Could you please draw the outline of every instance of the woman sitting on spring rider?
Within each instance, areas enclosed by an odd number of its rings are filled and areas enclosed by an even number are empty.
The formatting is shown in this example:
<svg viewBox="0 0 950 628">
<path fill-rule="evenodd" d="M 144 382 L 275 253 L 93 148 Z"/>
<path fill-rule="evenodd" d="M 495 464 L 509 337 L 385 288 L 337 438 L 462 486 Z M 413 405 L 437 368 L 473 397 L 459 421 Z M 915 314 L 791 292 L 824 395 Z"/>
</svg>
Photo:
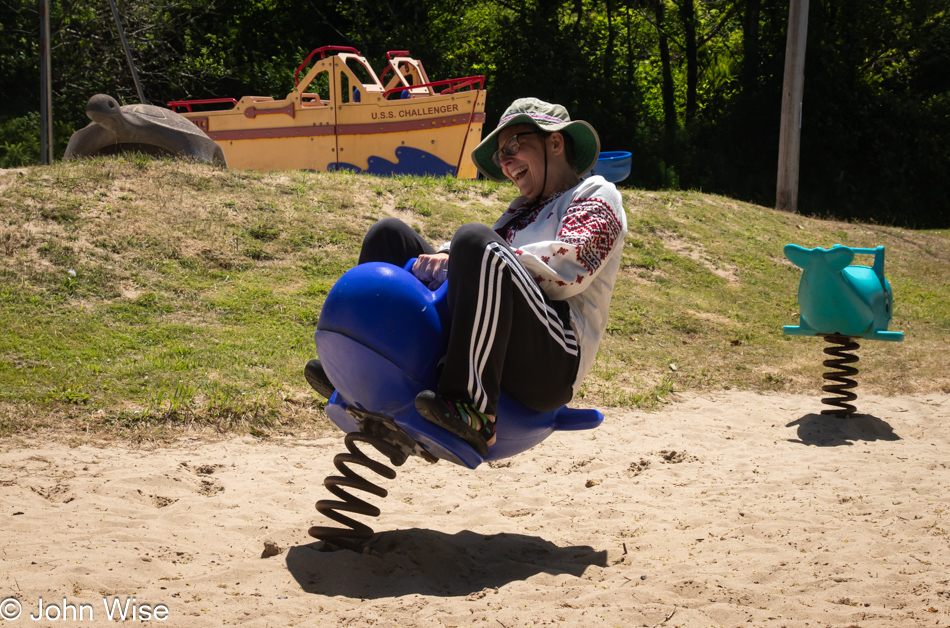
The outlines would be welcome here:
<svg viewBox="0 0 950 628">
<path fill-rule="evenodd" d="M 450 333 L 436 390 L 422 390 L 414 400 L 420 416 L 461 438 L 484 457 L 496 440 L 496 417 L 500 391 L 533 410 L 544 413 L 558 408 L 573 399 L 592 363 L 607 324 L 609 303 L 620 263 L 627 220 L 617 188 L 600 176 L 581 177 L 592 169 L 600 151 L 600 139 L 590 123 L 570 119 L 565 107 L 526 97 L 510 104 L 495 130 L 474 149 L 472 160 L 483 175 L 495 181 L 511 180 L 521 193 L 492 227 L 474 223 L 461 226 L 437 251 L 409 226 L 395 218 L 382 219 L 369 229 L 362 244 L 358 263 L 383 262 L 402 267 L 415 257 L 412 273 L 433 291 L 446 282 Z M 329 399 L 336 389 L 318 359 L 306 364 L 305 377 L 317 392 Z"/>
</svg>

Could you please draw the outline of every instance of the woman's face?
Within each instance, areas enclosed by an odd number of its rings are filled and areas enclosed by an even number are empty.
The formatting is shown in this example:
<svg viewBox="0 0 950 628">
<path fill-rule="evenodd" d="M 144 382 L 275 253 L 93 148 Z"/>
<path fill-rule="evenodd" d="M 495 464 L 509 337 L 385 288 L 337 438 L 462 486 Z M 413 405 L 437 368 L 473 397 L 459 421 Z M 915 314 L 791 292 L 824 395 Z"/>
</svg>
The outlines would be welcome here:
<svg viewBox="0 0 950 628">
<path fill-rule="evenodd" d="M 507 147 L 508 150 L 516 150 L 516 154 L 511 155 L 501 150 L 499 164 L 503 173 L 517 186 L 521 195 L 531 199 L 542 194 L 545 181 L 545 164 L 546 136 L 537 134 L 538 127 L 530 124 L 519 124 L 504 128 L 498 135 L 498 148 Z"/>
</svg>

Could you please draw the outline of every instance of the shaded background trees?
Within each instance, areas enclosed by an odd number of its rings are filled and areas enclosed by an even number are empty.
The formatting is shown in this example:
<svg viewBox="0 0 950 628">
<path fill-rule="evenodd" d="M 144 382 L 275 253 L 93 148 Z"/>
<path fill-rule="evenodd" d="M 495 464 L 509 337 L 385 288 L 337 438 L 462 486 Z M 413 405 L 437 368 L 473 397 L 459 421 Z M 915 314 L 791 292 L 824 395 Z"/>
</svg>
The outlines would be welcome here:
<svg viewBox="0 0 950 628">
<path fill-rule="evenodd" d="M 433 80 L 476 74 L 487 75 L 489 128 L 513 98 L 530 95 L 566 104 L 574 116 L 591 121 L 601 132 L 605 150 L 631 150 L 636 157 L 629 184 L 649 188 L 694 188 L 773 205 L 788 4 L 777 0 L 311 0 L 117 0 L 148 100 L 157 105 L 173 99 L 261 94 L 281 97 L 291 90 L 296 66 L 312 48 L 328 44 L 355 46 L 380 70 L 387 50 L 406 49 L 423 60 Z M 949 226 L 950 214 L 950 17 L 945 0 L 811 0 L 806 67 L 799 202 L 800 212 L 915 226 Z M 61 154 L 72 131 L 85 125 L 84 103 L 95 92 L 109 93 L 127 103 L 137 101 L 107 0 L 52 0 L 55 140 Z M 38 14 L 36 0 L 0 0 L 0 165 L 14 165 L 38 158 Z"/>
</svg>

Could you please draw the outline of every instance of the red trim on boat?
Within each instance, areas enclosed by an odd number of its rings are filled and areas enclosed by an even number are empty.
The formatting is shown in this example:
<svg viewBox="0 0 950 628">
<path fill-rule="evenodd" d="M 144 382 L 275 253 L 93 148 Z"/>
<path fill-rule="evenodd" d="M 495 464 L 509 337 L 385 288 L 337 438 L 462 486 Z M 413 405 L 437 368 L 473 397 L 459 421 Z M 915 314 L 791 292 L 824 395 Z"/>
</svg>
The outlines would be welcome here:
<svg viewBox="0 0 950 628">
<path fill-rule="evenodd" d="M 241 140 L 252 139 L 306 137 L 335 135 L 335 125 L 326 125 L 314 127 L 286 127 L 267 129 L 234 130 L 222 131 L 212 131 L 207 133 L 210 138 L 217 141 L 222 140 Z"/>
<path fill-rule="evenodd" d="M 202 99 L 175 101 L 168 101 L 166 105 L 174 111 L 179 108 L 185 109 L 188 112 L 192 112 L 191 105 L 214 104 L 223 104 L 227 103 L 233 105 L 237 105 L 237 100 L 233 98 L 214 98 L 210 99 Z"/>
<path fill-rule="evenodd" d="M 469 124 L 471 115 L 458 115 L 450 118 L 438 118 L 420 119 L 409 121 L 343 125 L 338 125 L 338 135 L 365 135 L 383 133 L 394 133 L 456 126 Z"/>
<path fill-rule="evenodd" d="M 485 113 L 477 113 L 473 115 L 465 114 L 448 117 L 422 119 L 409 121 L 385 122 L 362 124 L 338 125 L 329 125 L 313 127 L 288 127 L 265 129 L 254 129 L 237 131 L 212 131 L 207 133 L 213 140 L 230 140 L 305 137 L 333 135 L 366 135 L 402 132 L 449 127 L 484 122 Z"/>
<path fill-rule="evenodd" d="M 485 75 L 474 75 L 474 76 L 430 82 L 416 85 L 401 86 L 397 86 L 383 92 L 383 98 L 388 98 L 391 94 L 404 92 L 404 91 L 423 88 L 430 88 L 442 86 L 449 86 L 438 94 L 445 95 L 453 93 L 463 88 L 468 87 L 471 91 L 484 89 Z"/>
<path fill-rule="evenodd" d="M 300 65 L 295 72 L 295 86 L 299 84 L 299 74 L 316 54 L 320 54 L 320 59 L 322 60 L 326 58 L 326 52 L 343 52 L 355 54 L 361 56 L 358 50 L 354 48 L 346 46 L 324 46 L 312 51 Z"/>
</svg>

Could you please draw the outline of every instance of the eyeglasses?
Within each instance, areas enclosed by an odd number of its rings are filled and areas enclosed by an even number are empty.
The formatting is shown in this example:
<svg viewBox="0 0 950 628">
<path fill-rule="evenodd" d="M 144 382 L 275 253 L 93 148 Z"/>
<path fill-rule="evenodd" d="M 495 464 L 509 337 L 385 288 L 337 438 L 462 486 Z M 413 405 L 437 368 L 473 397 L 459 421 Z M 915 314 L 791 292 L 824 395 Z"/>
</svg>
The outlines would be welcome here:
<svg viewBox="0 0 950 628">
<path fill-rule="evenodd" d="M 536 129 L 532 131 L 517 133 L 508 138 L 502 147 L 493 153 L 492 157 L 492 161 L 496 166 L 501 167 L 501 162 L 504 155 L 513 156 L 519 152 L 520 148 L 519 136 L 528 135 L 539 135 L 542 133 Z"/>
</svg>

